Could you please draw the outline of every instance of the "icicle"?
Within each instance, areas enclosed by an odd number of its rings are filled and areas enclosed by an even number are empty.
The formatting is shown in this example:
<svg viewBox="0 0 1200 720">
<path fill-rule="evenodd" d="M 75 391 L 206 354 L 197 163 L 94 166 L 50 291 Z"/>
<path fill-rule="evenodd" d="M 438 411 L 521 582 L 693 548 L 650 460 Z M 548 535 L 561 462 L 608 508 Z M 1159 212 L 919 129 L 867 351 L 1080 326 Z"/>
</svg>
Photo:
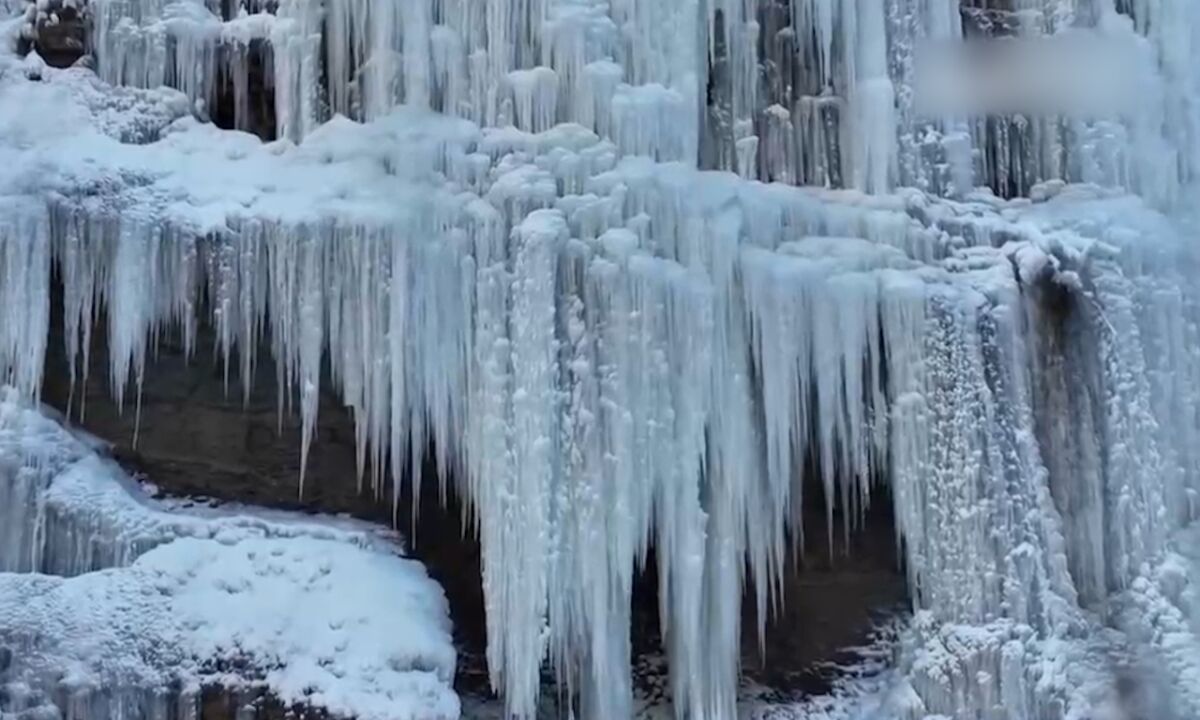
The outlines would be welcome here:
<svg viewBox="0 0 1200 720">
<path fill-rule="evenodd" d="M 556 424 L 558 399 L 554 386 L 557 373 L 554 309 L 556 265 L 566 229 L 562 216 L 552 211 L 536 211 L 513 230 L 512 275 L 505 290 L 512 312 L 508 333 L 495 339 L 495 364 L 490 371 L 505 377 L 502 381 L 511 388 L 503 412 L 505 473 L 484 478 L 485 483 L 497 485 L 494 506 L 484 506 L 482 535 L 489 540 L 484 556 L 484 585 L 488 588 L 489 664 L 494 684 L 503 689 L 508 714 L 533 715 L 539 693 L 539 671 L 546 650 L 541 630 L 547 613 L 547 562 L 550 551 L 550 508 L 559 442 Z"/>
<path fill-rule="evenodd" d="M 282 0 L 277 13 L 278 20 L 272 29 L 271 40 L 273 50 L 275 106 L 278 137 L 298 141 L 309 134 L 324 118 L 321 108 L 320 84 L 321 66 L 319 56 L 322 42 L 321 29 L 323 20 L 321 4 L 316 0 Z M 334 75 L 329 84 L 331 94 L 339 86 Z M 335 37 L 330 39 L 332 53 L 339 40 Z M 328 73 L 336 71 L 331 58 Z M 331 10 L 329 22 L 334 23 L 335 11 Z"/>
<path fill-rule="evenodd" d="M 0 224 L 0 306 L 3 320 L 0 324 L 0 379 L 16 388 L 23 397 L 35 400 L 40 397 L 49 320 L 49 292 L 50 234 L 46 214 L 19 198 L 14 201 L 6 198 L 0 206 L 4 219 Z"/>
<path fill-rule="evenodd" d="M 554 124 L 559 81 L 555 72 L 549 68 L 539 67 L 529 70 L 520 70 L 509 73 L 508 81 L 512 88 L 514 99 L 513 105 L 515 113 L 514 122 L 520 129 L 532 132 L 540 132 L 550 129 Z"/>
</svg>

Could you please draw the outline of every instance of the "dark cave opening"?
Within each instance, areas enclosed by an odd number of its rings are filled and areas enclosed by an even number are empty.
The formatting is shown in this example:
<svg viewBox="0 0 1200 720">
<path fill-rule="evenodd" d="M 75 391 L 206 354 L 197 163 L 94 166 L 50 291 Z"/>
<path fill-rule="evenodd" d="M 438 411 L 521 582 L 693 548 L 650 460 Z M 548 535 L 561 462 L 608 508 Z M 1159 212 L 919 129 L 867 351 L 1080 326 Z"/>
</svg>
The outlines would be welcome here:
<svg viewBox="0 0 1200 720">
<path fill-rule="evenodd" d="M 768 611 L 763 646 L 759 642 L 755 592 L 748 570 L 742 600 L 741 631 L 741 681 L 766 690 L 765 699 L 786 703 L 830 692 L 843 667 L 856 664 L 862 658 L 860 651 L 889 620 L 908 611 L 908 589 L 900 559 L 890 493 L 885 487 L 876 488 L 871 504 L 844 544 L 842 537 L 842 510 L 835 510 L 832 553 L 827 539 L 824 492 L 818 475 L 810 474 L 806 482 L 802 516 L 807 530 L 804 551 L 794 547 L 789 551 L 778 607 Z M 657 560 L 652 549 L 645 569 L 635 578 L 631 632 L 635 691 L 653 700 L 669 692 L 659 613 Z"/>
<path fill-rule="evenodd" d="M 220 45 L 216 50 L 222 56 L 214 88 L 213 106 L 209 110 L 210 119 L 217 127 L 228 130 L 242 130 L 256 135 L 266 143 L 277 139 L 276 114 L 274 91 L 274 56 L 270 43 L 263 39 L 255 39 L 244 45 L 232 43 Z M 245 69 L 244 75 L 238 68 Z"/>
<path fill-rule="evenodd" d="M 852 664 L 860 658 L 856 650 L 870 642 L 873 635 L 888 619 L 908 610 L 908 594 L 894 522 L 891 494 L 885 485 L 874 486 L 870 503 L 860 517 L 851 519 L 848 537 L 842 533 L 848 519 L 844 508 L 835 503 L 832 530 L 827 525 L 825 492 L 818 472 L 807 472 L 804 480 L 802 510 L 805 540 L 803 549 L 793 544 L 787 558 L 779 607 L 766 618 L 765 645 L 760 647 L 757 629 L 759 623 L 752 587 L 748 586 L 742 603 L 742 672 L 745 679 L 772 690 L 784 700 L 828 692 L 838 673 L 834 665 Z"/>
</svg>

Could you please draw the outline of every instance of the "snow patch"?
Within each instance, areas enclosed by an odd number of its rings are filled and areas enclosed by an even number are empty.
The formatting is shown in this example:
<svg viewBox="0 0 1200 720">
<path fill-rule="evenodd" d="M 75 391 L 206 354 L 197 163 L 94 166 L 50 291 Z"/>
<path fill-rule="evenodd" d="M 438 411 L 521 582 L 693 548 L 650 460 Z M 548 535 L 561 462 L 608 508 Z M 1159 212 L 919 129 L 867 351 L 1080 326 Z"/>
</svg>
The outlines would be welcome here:
<svg viewBox="0 0 1200 720">
<path fill-rule="evenodd" d="M 6 541 L 0 551 L 0 567 L 25 573 L 0 572 L 0 645 L 11 659 L 0 672 L 0 682 L 10 703 L 30 703 L 41 698 L 73 697 L 77 703 L 94 703 L 123 693 L 161 695 L 176 687 L 183 703 L 196 702 L 201 685 L 262 686 L 285 703 L 319 708 L 340 717 L 438 719 L 459 717 L 459 701 L 452 689 L 456 658 L 445 596 L 417 562 L 401 558 L 387 535 L 353 523 L 212 511 L 202 515 L 161 507 L 130 486 L 131 481 L 52 422 L 23 407 L 9 393 L 0 406 L 0 526 Z"/>
</svg>

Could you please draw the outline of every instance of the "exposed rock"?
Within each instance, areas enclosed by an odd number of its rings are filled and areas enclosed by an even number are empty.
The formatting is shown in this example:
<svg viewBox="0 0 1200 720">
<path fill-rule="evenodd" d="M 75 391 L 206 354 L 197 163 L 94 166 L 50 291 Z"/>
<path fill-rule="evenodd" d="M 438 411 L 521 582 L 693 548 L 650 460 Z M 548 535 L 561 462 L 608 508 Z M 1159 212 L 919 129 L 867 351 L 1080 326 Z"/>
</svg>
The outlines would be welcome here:
<svg viewBox="0 0 1200 720">
<path fill-rule="evenodd" d="M 19 50 L 21 54 L 36 52 L 49 66 L 63 68 L 72 66 L 83 58 L 87 50 L 88 27 L 86 14 L 69 5 L 65 5 L 56 0 L 45 9 L 34 14 L 30 24 L 21 38 Z"/>
</svg>

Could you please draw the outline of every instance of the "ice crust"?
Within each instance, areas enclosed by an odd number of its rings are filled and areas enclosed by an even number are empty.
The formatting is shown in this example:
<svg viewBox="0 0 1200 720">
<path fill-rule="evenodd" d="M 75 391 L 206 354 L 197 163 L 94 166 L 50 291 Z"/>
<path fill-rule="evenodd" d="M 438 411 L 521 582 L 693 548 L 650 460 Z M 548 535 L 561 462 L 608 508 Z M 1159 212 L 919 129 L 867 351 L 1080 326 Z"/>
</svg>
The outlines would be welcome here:
<svg viewBox="0 0 1200 720">
<path fill-rule="evenodd" d="M 182 718 L 196 716 L 202 686 L 264 687 L 285 704 L 319 709 L 340 717 L 438 719 L 459 717 L 459 700 L 451 687 L 456 659 L 444 595 L 419 564 L 398 556 L 395 539 L 364 524 L 233 513 L 224 509 L 198 513 L 150 500 L 116 467 L 53 422 L 21 404 L 11 389 L 0 404 L 0 647 L 7 661 L 0 668 L 0 710 L 4 717 Z"/>
<path fill-rule="evenodd" d="M 1200 484 L 1200 323 L 1194 242 L 1195 110 L 1196 4 L 1186 0 L 1122 2 L 1132 21 L 1108 1 L 1022 1 L 1021 33 L 1052 33 L 1077 23 L 1133 39 L 1156 71 L 1139 117 L 1115 119 L 921 120 L 908 107 L 905 50 L 921 37 L 958 38 L 957 2 L 794 0 L 790 25 L 759 45 L 765 3 L 672 1 L 282 2 L 272 18 L 225 20 L 201 5 L 96 1 L 104 33 L 95 48 L 101 78 L 130 85 L 175 84 L 180 90 L 107 89 L 84 69 L 58 71 L 0 55 L 0 376 L 27 398 L 38 397 L 47 335 L 52 268 L 63 278 L 67 352 L 74 377 L 86 371 L 92 331 L 107 333 L 114 395 L 136 412 L 138 389 L 161 333 L 178 332 L 190 348 L 197 321 L 211 322 L 232 384 L 272 361 L 281 387 L 280 412 L 300 412 L 304 455 L 311 444 L 324 368 L 356 423 L 360 474 L 374 492 L 429 491 L 455 481 L 481 539 L 490 673 L 512 716 L 533 717 L 547 660 L 589 720 L 631 716 L 629 622 L 633 577 L 654 549 L 676 717 L 735 717 L 743 587 L 752 583 L 760 620 L 779 602 L 789 547 L 824 532 L 837 548 L 887 486 L 915 610 L 877 717 L 1070 720 L 1111 716 L 1200 717 L 1188 539 Z M 209 91 L 215 43 L 271 35 L 278 142 L 201 124 L 189 112 Z M 760 97 L 759 66 L 809 59 L 818 91 L 786 107 Z M 826 523 L 803 527 L 801 491 L 809 471 L 824 485 Z M 971 188 L 982 177 L 1010 182 L 1029 198 L 1007 201 Z M 437 477 L 420 477 L 425 453 L 433 447 Z M 1013 127 L 1035 127 L 1025 146 Z M 264 337 L 272 357 L 254 355 Z"/>
</svg>

